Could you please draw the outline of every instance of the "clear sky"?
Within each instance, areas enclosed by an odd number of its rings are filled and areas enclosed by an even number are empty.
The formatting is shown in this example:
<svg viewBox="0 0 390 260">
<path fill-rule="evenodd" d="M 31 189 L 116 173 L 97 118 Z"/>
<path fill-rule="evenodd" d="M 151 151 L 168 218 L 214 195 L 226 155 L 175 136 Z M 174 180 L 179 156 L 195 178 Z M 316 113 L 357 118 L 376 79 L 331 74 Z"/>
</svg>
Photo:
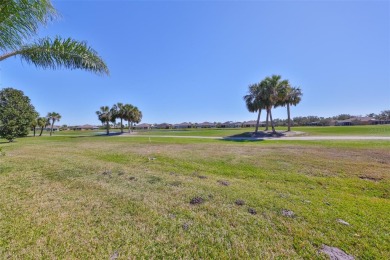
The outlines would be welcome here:
<svg viewBox="0 0 390 260">
<path fill-rule="evenodd" d="M 345 113 L 360 115 L 390 109 L 390 1 L 382 1 L 181 1 L 65 1 L 52 1 L 63 17 L 41 29 L 40 36 L 58 35 L 87 41 L 106 61 L 112 74 L 108 77 L 99 76 L 83 71 L 59 70 L 55 71 L 39 69 L 13 58 L 0 62 L 0 88 L 11 87 L 24 91 L 38 111 L 43 116 L 52 111 L 59 112 L 62 116 L 61 124 L 99 124 L 95 112 L 102 105 L 112 105 L 117 102 L 130 103 L 138 106 L 144 115 L 143 122 L 152 123 L 170 122 L 239 121 L 256 119 L 256 115 L 248 113 L 242 98 L 247 92 L 249 84 L 261 81 L 266 76 L 278 74 L 303 90 L 304 97 L 301 103 L 292 109 L 292 116 L 316 115 L 329 116 Z M 286 118 L 286 109 L 276 109 L 273 117 Z"/>
</svg>

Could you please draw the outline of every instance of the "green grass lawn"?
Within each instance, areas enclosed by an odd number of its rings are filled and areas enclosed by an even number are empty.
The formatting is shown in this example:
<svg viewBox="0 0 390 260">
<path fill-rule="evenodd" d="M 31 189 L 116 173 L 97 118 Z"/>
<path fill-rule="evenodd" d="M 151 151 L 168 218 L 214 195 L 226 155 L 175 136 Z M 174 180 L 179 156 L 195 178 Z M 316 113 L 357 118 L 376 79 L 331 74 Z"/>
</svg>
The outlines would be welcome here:
<svg viewBox="0 0 390 260">
<path fill-rule="evenodd" d="M 340 136 L 344 135 L 363 136 L 390 136 L 390 125 L 371 125 L 367 126 L 341 126 L 319 127 L 293 127 L 292 130 L 295 131 L 303 132 L 304 135 L 317 136 L 321 135 L 326 136 Z M 138 134 L 147 135 L 165 135 L 188 136 L 213 136 L 222 137 L 240 135 L 247 133 L 254 132 L 255 128 L 239 128 L 231 129 L 215 128 L 210 129 L 172 129 L 160 130 L 162 129 L 137 131 Z M 276 129 L 280 131 L 287 130 L 287 127 L 277 127 Z M 264 130 L 263 126 L 260 130 Z"/>
<path fill-rule="evenodd" d="M 141 258 L 201 258 L 205 259 L 258 258 L 317 258 L 328 259 L 317 250 L 324 244 L 340 248 L 358 259 L 390 259 L 390 141 L 271 141 L 242 142 L 200 139 L 140 137 L 136 138 L 68 135 L 62 136 L 17 139 L 16 143 L 0 143 L 5 155 L 0 157 L 0 259 L 47 258 L 107 259 L 118 254 L 118 259 Z M 283 216 L 282 210 L 292 210 L 295 214 L 294 218 Z M 193 205 L 189 202 L 196 197 L 202 197 L 203 203 Z M 338 223 L 338 218 L 348 222 L 349 226 Z M 235 205 L 236 200 L 244 201 L 244 205 Z M 256 211 L 255 215 L 249 213 L 250 209 Z"/>
<path fill-rule="evenodd" d="M 390 125 L 371 125 L 367 126 L 346 126 L 314 127 L 293 127 L 292 130 L 295 131 L 302 132 L 302 135 L 317 136 L 347 136 L 345 135 L 353 136 L 390 136 Z M 163 129 L 139 130 L 133 131 L 139 135 L 148 135 L 181 136 L 201 136 L 216 137 L 239 136 L 249 136 L 254 132 L 255 128 L 232 128 L 226 129 L 222 128 L 200 129 L 193 128 L 191 129 Z M 55 132 L 52 135 L 59 136 L 67 135 L 72 136 L 89 136 L 105 134 L 105 130 L 100 129 L 96 130 L 78 131 L 70 130 Z M 110 129 L 110 133 L 119 133 L 120 129 Z M 288 129 L 285 127 L 277 127 L 277 131 L 284 131 Z M 48 136 L 50 132 L 44 132 L 43 135 Z M 264 127 L 263 127 L 258 130 L 264 130 Z M 128 132 L 126 128 L 124 132 Z M 31 137 L 32 133 L 30 133 Z"/>
</svg>

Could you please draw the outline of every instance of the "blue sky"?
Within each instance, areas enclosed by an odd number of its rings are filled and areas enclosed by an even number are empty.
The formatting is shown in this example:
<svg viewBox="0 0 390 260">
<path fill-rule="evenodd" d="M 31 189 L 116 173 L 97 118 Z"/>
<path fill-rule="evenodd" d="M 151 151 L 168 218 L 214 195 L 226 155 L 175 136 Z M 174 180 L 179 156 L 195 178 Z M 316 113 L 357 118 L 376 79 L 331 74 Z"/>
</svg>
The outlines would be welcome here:
<svg viewBox="0 0 390 260">
<path fill-rule="evenodd" d="M 272 74 L 278 74 L 303 90 L 304 95 L 301 103 L 292 109 L 292 116 L 316 115 L 329 116 L 345 113 L 361 115 L 390 108 L 390 1 L 361 1 L 52 1 L 63 17 L 41 29 L 40 36 L 51 36 L 58 35 L 87 41 L 106 61 L 112 74 L 107 78 L 82 71 L 58 70 L 54 71 L 39 69 L 13 58 L 0 63 L 0 88 L 11 87 L 22 90 L 29 96 L 37 110 L 44 116 L 48 112 L 55 111 L 63 115 L 60 124 L 99 124 L 95 112 L 101 105 L 112 105 L 117 102 L 130 103 L 138 106 L 144 115 L 143 122 L 154 123 L 168 122 L 177 123 L 185 121 L 197 122 L 206 121 L 249 120 L 257 118 L 254 114 L 247 112 L 242 97 L 246 94 L 249 84 L 257 82 Z M 282 108 L 274 110 L 274 117 L 286 119 L 286 110 Z"/>
</svg>

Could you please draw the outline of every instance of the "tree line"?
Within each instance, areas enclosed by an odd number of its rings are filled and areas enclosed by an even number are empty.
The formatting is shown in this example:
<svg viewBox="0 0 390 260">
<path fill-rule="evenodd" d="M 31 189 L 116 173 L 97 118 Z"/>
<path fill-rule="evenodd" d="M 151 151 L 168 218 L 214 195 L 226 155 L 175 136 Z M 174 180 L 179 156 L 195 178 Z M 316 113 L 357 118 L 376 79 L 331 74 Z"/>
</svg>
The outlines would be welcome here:
<svg viewBox="0 0 390 260">
<path fill-rule="evenodd" d="M 96 111 L 98 118 L 106 127 L 106 134 L 109 135 L 110 123 L 115 123 L 117 119 L 120 119 L 120 123 L 121 133 L 124 133 L 123 127 L 124 129 L 123 120 L 128 121 L 128 131 L 130 134 L 134 122 L 135 123 L 139 123 L 142 119 L 142 112 L 135 106 L 131 104 L 124 104 L 119 102 L 111 107 L 107 106 L 100 106 L 100 110 Z"/>
<path fill-rule="evenodd" d="M 269 120 L 270 120 L 273 133 L 276 133 L 275 126 L 272 116 L 272 108 L 283 106 L 287 106 L 288 126 L 288 131 L 291 131 L 290 105 L 296 106 L 301 100 L 303 94 L 299 87 L 291 87 L 289 80 L 282 80 L 281 75 L 271 75 L 273 76 L 267 77 L 260 82 L 249 85 L 249 89 L 248 94 L 243 97 L 249 112 L 257 112 L 258 114 L 255 132 L 256 134 L 258 131 L 261 113 L 262 109 L 266 111 L 266 126 L 265 131 L 268 131 L 269 127 Z"/>
</svg>

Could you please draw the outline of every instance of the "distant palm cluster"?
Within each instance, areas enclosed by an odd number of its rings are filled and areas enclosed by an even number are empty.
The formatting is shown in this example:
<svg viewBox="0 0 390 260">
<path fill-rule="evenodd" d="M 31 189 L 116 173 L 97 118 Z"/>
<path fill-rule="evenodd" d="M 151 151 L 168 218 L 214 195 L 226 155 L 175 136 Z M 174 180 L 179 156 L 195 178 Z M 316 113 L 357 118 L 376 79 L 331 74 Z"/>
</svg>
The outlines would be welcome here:
<svg viewBox="0 0 390 260">
<path fill-rule="evenodd" d="M 99 111 L 96 111 L 98 118 L 102 123 L 106 125 L 106 132 L 109 136 L 110 122 L 115 124 L 117 119 L 120 119 L 120 123 L 121 133 L 123 133 L 123 120 L 128 121 L 128 131 L 130 134 L 134 122 L 135 123 L 139 123 L 142 118 L 142 113 L 137 107 L 130 104 L 116 103 L 111 108 L 108 106 L 101 106 Z"/>
<path fill-rule="evenodd" d="M 297 105 L 301 100 L 303 94 L 300 88 L 291 86 L 289 80 L 282 80 L 282 77 L 279 75 L 272 75 L 271 77 L 267 77 L 259 83 L 249 85 L 249 93 L 246 95 L 244 97 L 248 111 L 253 112 L 258 112 L 257 124 L 256 125 L 255 134 L 258 130 L 258 128 L 260 121 L 260 116 L 263 109 L 267 111 L 266 122 L 266 130 L 268 130 L 268 123 L 270 118 L 272 130 L 275 134 L 275 127 L 274 122 L 272 116 L 272 109 L 281 106 L 287 106 L 288 124 L 288 130 L 289 132 L 291 127 L 290 110 L 290 105 Z"/>
</svg>

